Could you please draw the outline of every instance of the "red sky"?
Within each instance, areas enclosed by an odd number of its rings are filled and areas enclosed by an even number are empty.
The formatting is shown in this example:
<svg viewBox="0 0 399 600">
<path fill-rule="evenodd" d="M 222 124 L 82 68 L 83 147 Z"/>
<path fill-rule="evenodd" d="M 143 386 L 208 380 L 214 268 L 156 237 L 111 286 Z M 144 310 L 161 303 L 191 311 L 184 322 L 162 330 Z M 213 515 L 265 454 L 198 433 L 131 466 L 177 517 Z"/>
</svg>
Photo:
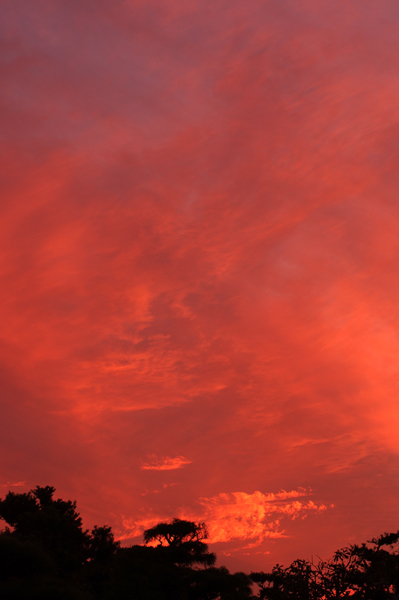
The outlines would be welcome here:
<svg viewBox="0 0 399 600">
<path fill-rule="evenodd" d="M 221 564 L 248 570 L 316 555 L 327 557 L 338 547 L 398 529 L 399 205 L 399 9 L 396 0 L 191 0 L 4 0 L 1 5 L 1 82 L 0 339 L 0 494 L 27 490 L 36 485 L 54 485 L 61 497 L 76 499 L 86 525 L 110 523 L 125 543 L 140 543 L 143 529 L 162 519 L 180 517 L 206 521 Z"/>
</svg>

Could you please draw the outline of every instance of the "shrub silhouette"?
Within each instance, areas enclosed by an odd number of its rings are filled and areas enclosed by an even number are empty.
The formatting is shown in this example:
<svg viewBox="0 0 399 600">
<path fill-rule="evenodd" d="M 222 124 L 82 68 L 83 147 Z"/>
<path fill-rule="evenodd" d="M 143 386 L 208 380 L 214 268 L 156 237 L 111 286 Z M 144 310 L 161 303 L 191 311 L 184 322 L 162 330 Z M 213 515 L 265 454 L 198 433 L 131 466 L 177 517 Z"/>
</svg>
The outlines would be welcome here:
<svg viewBox="0 0 399 600">
<path fill-rule="evenodd" d="M 215 567 L 216 555 L 210 552 L 205 541 L 208 536 L 205 524 L 179 519 L 160 523 L 144 532 L 144 544 L 122 548 L 115 539 L 111 528 L 107 526 L 96 526 L 90 531 L 84 529 L 74 501 L 54 498 L 55 489 L 51 486 L 37 487 L 27 493 L 9 492 L 4 499 L 0 499 L 0 516 L 8 525 L 0 534 L 0 600 L 243 600 L 253 598 L 273 600 L 329 600 L 349 597 L 353 600 L 397 600 L 399 589 L 399 533 L 385 533 L 362 545 L 350 545 L 335 552 L 331 559 L 314 563 L 306 560 L 297 560 L 287 567 L 276 565 L 270 572 L 236 573 L 232 574 L 224 567 Z"/>
</svg>

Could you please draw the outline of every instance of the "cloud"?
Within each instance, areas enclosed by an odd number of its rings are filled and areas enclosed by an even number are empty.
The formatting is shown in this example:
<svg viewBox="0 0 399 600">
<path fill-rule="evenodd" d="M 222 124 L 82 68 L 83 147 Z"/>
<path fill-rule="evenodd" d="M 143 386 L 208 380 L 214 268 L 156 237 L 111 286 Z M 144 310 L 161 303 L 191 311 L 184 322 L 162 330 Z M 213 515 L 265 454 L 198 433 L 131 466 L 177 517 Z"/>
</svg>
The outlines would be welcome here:
<svg viewBox="0 0 399 600">
<path fill-rule="evenodd" d="M 21 481 L 23 482 L 18 482 L 12 483 L 8 482 L 4 484 L 1 484 L 1 487 L 7 487 L 5 488 L 12 487 L 23 487 L 26 485 L 26 481 Z"/>
<path fill-rule="evenodd" d="M 182 468 L 186 465 L 192 462 L 183 456 L 169 457 L 167 456 L 159 458 L 155 457 L 151 458 L 150 462 L 143 463 L 140 467 L 141 470 L 149 470 L 166 471 L 178 469 Z"/>
<path fill-rule="evenodd" d="M 316 505 L 312 500 L 303 501 L 298 499 L 308 495 L 310 491 L 300 490 L 294 490 L 289 492 L 282 491 L 276 494 L 264 494 L 258 491 L 251 494 L 241 492 L 223 493 L 213 497 L 200 499 L 199 503 L 203 508 L 203 518 L 208 525 L 211 542 L 225 542 L 233 540 L 253 540 L 256 546 L 267 538 L 283 537 L 286 533 L 281 524 L 282 519 L 287 518 L 291 520 L 305 516 L 309 513 L 325 511 L 327 507 L 323 504 Z"/>
<path fill-rule="evenodd" d="M 243 492 L 222 493 L 210 498 L 201 498 L 197 501 L 196 506 L 189 510 L 182 508 L 177 511 L 179 518 L 206 523 L 209 534 L 208 543 L 252 540 L 249 547 L 256 547 L 268 538 L 279 538 L 287 536 L 287 530 L 283 528 L 283 520 L 294 520 L 298 518 L 305 518 L 308 514 L 324 512 L 328 507 L 323 504 L 317 504 L 310 500 L 301 500 L 311 494 L 310 490 L 299 489 L 288 492 L 284 491 L 266 494 L 256 491 L 251 494 Z M 129 539 L 141 535 L 145 529 L 149 528 L 161 521 L 168 520 L 165 516 L 157 515 L 141 519 L 123 518 L 123 531 L 119 535 L 119 539 Z"/>
<path fill-rule="evenodd" d="M 0 366 L 1 372 L 0 481 L 55 485 L 61 495 L 81 501 L 89 524 L 108 519 L 110 512 L 128 515 L 134 532 L 143 530 L 145 518 L 156 520 L 186 514 L 209 522 L 214 539 L 259 540 L 293 533 L 283 541 L 285 550 L 296 538 L 307 553 L 328 552 L 348 540 L 377 535 L 380 525 L 396 527 L 397 500 L 399 328 L 397 302 L 399 294 L 398 181 L 398 12 L 390 0 L 375 3 L 259 0 L 204 3 L 175 0 L 72 2 L 68 0 L 2 2 L 2 136 L 0 147 L 3 177 L 0 210 Z M 253 490 L 292 488 L 303 483 L 315 489 L 314 505 L 340 503 L 341 510 L 326 512 L 325 531 L 300 529 L 317 509 L 296 489 L 283 499 Z M 247 492 L 219 494 L 221 490 L 252 490 Z"/>
</svg>

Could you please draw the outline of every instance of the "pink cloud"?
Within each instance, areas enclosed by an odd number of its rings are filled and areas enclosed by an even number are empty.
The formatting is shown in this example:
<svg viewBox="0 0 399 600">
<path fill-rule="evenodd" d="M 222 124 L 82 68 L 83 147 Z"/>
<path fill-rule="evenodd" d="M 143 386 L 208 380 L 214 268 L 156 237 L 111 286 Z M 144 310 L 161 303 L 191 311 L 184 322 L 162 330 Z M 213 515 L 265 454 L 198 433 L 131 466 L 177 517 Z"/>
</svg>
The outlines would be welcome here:
<svg viewBox="0 0 399 600">
<path fill-rule="evenodd" d="M 22 481 L 24 482 L 16 482 L 14 483 L 8 482 L 4 484 L 1 484 L 1 487 L 7 488 L 16 487 L 25 487 L 26 485 L 26 481 Z"/>
<path fill-rule="evenodd" d="M 209 528 L 210 542 L 227 542 L 233 540 L 253 540 L 253 547 L 260 544 L 267 538 L 276 538 L 286 536 L 286 530 L 282 528 L 281 520 L 285 517 L 291 520 L 314 511 L 320 512 L 326 510 L 326 506 L 322 504 L 317 505 L 311 500 L 304 502 L 297 499 L 310 493 L 302 490 L 287 492 L 281 492 L 277 494 L 264 494 L 258 491 L 251 494 L 240 492 L 236 492 L 228 494 L 223 493 L 211 498 L 203 498 L 199 500 L 204 512 L 203 517 Z"/>
<path fill-rule="evenodd" d="M 222 493 L 210 498 L 201 498 L 197 501 L 196 506 L 189 510 L 180 507 L 177 512 L 179 518 L 197 521 L 205 521 L 209 532 L 209 543 L 240 541 L 252 541 L 249 547 L 254 548 L 270 538 L 279 538 L 286 537 L 289 532 L 284 528 L 284 520 L 293 520 L 299 517 L 304 518 L 307 514 L 324 512 L 328 508 L 323 504 L 317 504 L 310 500 L 298 500 L 309 495 L 309 491 L 299 489 L 288 492 L 271 493 L 265 494 L 258 491 L 251 494 L 242 492 Z M 129 518 L 124 517 L 122 521 L 123 528 L 119 535 L 119 539 L 126 540 L 140 536 L 144 530 L 166 519 L 159 514 L 137 520 L 133 517 Z"/>
<path fill-rule="evenodd" d="M 155 457 L 149 457 L 150 461 L 143 463 L 139 468 L 143 470 L 148 470 L 167 471 L 172 470 L 179 469 L 192 462 L 193 461 L 188 460 L 183 456 L 171 457 L 167 457 L 169 456 L 159 458 L 154 456 Z"/>
<path fill-rule="evenodd" d="M 397 526 L 398 394 L 398 192 L 397 155 L 399 107 L 397 14 L 391 2 L 273 2 L 185 3 L 181 0 L 140 2 L 97 2 L 95 11 L 86 3 L 14 0 L 2 6 L 2 198 L 0 209 L 0 379 L 1 383 L 0 480 L 55 485 L 61 496 L 75 497 L 89 523 L 107 520 L 119 528 L 119 514 L 131 515 L 133 533 L 157 519 L 189 514 L 208 520 L 216 539 L 244 540 L 270 545 L 271 560 L 295 558 L 295 552 L 326 554 L 349 540 L 361 541 Z M 299 486 L 312 487 L 315 506 L 336 504 L 312 529 L 301 516 L 319 513 L 298 492 Z M 221 490 L 283 489 L 293 490 L 287 498 L 243 492 L 221 494 Z"/>
</svg>

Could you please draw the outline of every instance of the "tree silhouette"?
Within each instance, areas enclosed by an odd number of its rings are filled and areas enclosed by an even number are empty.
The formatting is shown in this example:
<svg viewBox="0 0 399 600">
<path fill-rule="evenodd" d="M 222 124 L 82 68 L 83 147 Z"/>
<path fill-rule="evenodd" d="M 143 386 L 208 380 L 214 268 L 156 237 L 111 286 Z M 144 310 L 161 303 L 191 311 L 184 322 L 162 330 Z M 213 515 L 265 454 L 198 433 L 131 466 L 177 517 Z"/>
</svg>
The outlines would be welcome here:
<svg viewBox="0 0 399 600">
<path fill-rule="evenodd" d="M 153 541 L 158 541 L 160 545 L 163 545 L 165 541 L 169 546 L 176 546 L 188 542 L 202 542 L 203 540 L 208 538 L 208 534 L 205 523 L 197 523 L 176 518 L 170 523 L 161 522 L 154 527 L 146 530 L 145 530 L 143 535 L 144 541 L 147 544 Z"/>
<path fill-rule="evenodd" d="M 399 539 L 399 532 L 395 533 L 386 533 L 366 543 L 359 545 L 350 545 L 336 551 L 330 560 L 319 560 L 316 564 L 305 560 L 295 561 L 287 568 L 278 565 L 269 573 L 251 573 L 251 580 L 259 586 L 259 598 L 274 600 L 330 600 L 340 598 L 351 598 L 351 600 L 387 600 L 391 598 L 398 599 L 399 585 L 399 554 L 397 546 Z"/>
<path fill-rule="evenodd" d="M 21 598 L 33 597 L 37 593 L 45 598 L 47 588 L 51 597 L 85 597 L 84 588 L 99 587 L 94 581 L 102 583 L 105 578 L 106 569 L 101 572 L 98 566 L 108 563 L 119 547 L 119 543 L 115 542 L 111 529 L 107 527 L 95 527 L 90 533 L 82 528 L 82 520 L 76 509 L 76 502 L 70 500 L 54 499 L 55 488 L 50 486 L 37 487 L 27 493 L 19 493 L 9 492 L 4 499 L 0 499 L 0 516 L 12 529 L 5 530 L 0 536 L 0 551 L 9 557 L 3 560 L 3 566 L 13 556 L 12 562 L 20 575 L 12 575 L 12 568 L 2 572 L 3 584 L 21 588 Z M 3 589 L 2 599 L 6 597 Z"/>
<path fill-rule="evenodd" d="M 95 526 L 90 532 L 84 529 L 74 501 L 54 498 L 55 489 L 51 486 L 37 487 L 26 493 L 9 492 L 4 499 L 0 499 L 0 516 L 8 525 L 0 534 L 0 600 L 250 600 L 333 600 L 349 598 L 353 600 L 398 600 L 399 586 L 399 533 L 385 533 L 361 545 L 350 545 L 335 552 L 330 559 L 317 561 L 297 560 L 287 567 L 278 564 L 269 572 L 231 573 L 224 567 L 215 567 L 216 556 L 208 550 L 206 541 L 208 534 L 205 524 L 179 519 L 160 523 L 144 532 L 144 544 L 123 548 L 115 539 L 111 528 L 107 526 Z"/>
<path fill-rule="evenodd" d="M 208 533 L 204 523 L 197 523 L 185 520 L 175 518 L 171 523 L 162 522 L 152 528 L 145 531 L 143 535 L 145 544 L 158 541 L 158 548 L 163 548 L 163 553 L 171 559 L 175 563 L 188 565 L 199 564 L 206 566 L 212 566 L 216 560 L 216 555 L 208 551 L 208 546 L 203 540 L 208 539 Z"/>
<path fill-rule="evenodd" d="M 90 543 L 90 537 L 87 531 L 82 530 L 82 520 L 76 509 L 76 502 L 52 499 L 56 488 L 50 486 L 42 487 L 38 486 L 26 494 L 20 494 L 9 492 L 4 500 L 0 500 L 0 517 L 13 528 L 16 536 L 22 536 L 40 543 L 55 559 L 60 569 L 66 572 L 72 572 L 78 569 L 85 561 Z"/>
</svg>

